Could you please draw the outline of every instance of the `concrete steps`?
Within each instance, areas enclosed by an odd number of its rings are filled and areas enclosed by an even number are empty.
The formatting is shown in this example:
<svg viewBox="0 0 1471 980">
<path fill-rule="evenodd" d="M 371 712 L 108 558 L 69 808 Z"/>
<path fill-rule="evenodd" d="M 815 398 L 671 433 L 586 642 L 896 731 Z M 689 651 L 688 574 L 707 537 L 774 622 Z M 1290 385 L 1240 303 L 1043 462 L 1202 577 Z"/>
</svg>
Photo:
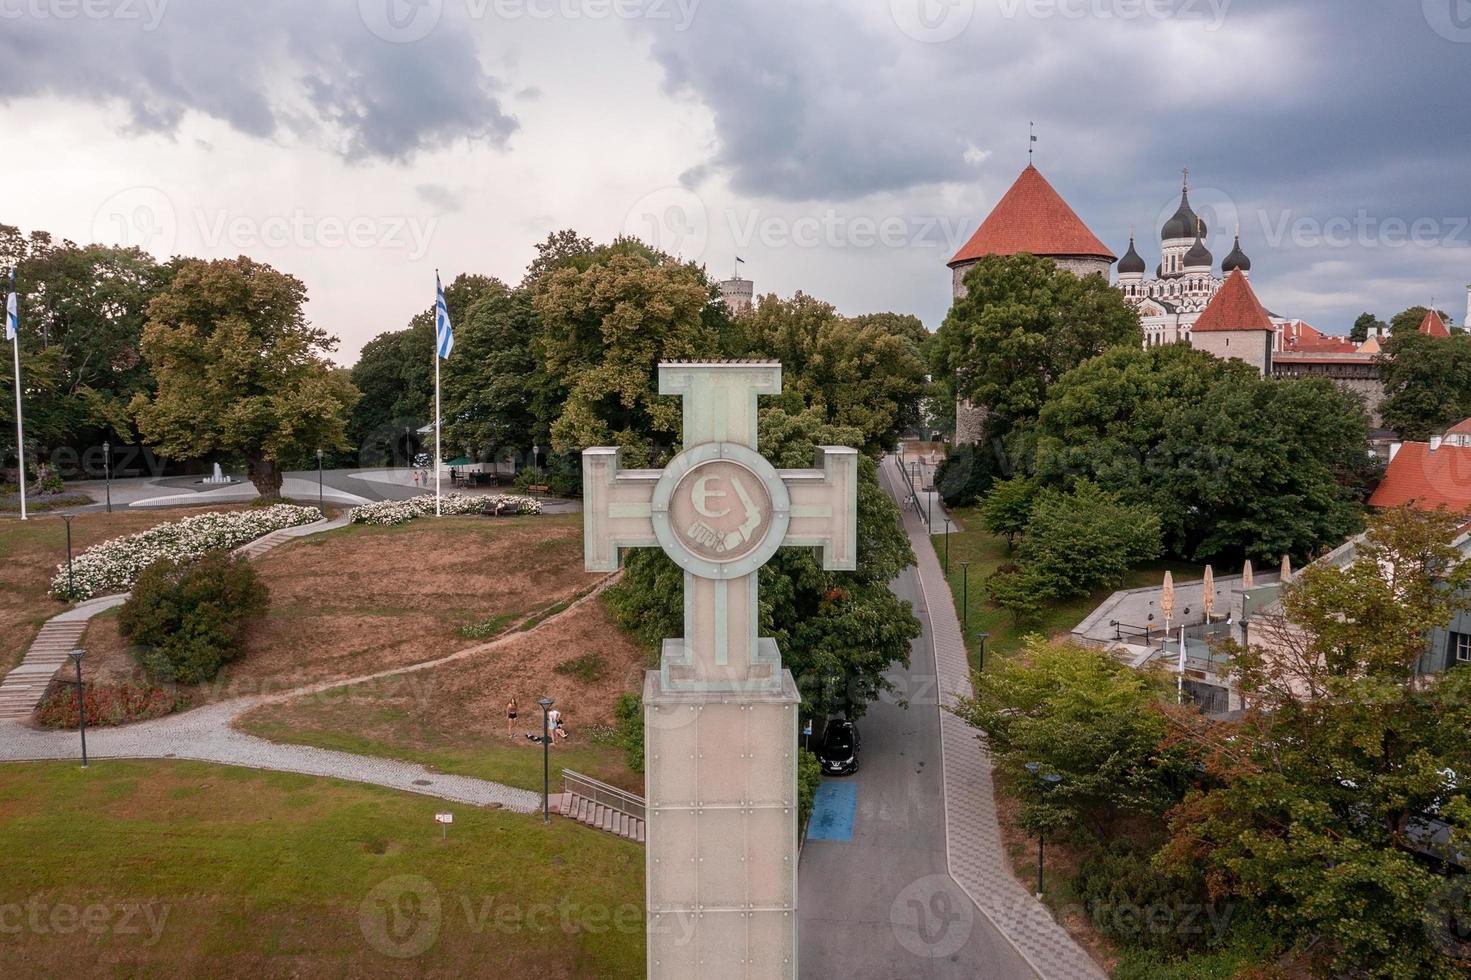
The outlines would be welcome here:
<svg viewBox="0 0 1471 980">
<path fill-rule="evenodd" d="M 44 624 L 20 664 L 0 681 L 0 720 L 28 718 L 42 697 L 56 672 L 68 663 L 68 654 L 79 645 L 88 624 L 86 620 L 72 621 L 54 619 Z"/>
<path fill-rule="evenodd" d="M 583 825 L 641 844 L 646 841 L 646 828 L 643 820 L 609 806 L 591 800 L 572 792 L 565 792 L 552 798 L 550 809 Z"/>
</svg>

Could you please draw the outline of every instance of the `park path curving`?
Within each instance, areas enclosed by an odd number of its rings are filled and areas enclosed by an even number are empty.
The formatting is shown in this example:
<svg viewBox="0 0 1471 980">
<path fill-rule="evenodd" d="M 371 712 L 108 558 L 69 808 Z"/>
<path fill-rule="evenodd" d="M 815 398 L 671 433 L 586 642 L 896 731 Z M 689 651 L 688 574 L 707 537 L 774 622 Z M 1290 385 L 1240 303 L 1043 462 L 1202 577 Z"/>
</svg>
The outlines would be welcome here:
<svg viewBox="0 0 1471 980">
<path fill-rule="evenodd" d="M 526 814 L 541 809 L 540 794 L 487 780 L 435 772 L 417 763 L 269 741 L 235 729 L 232 721 L 253 708 L 361 683 L 415 673 L 485 653 L 555 623 L 598 596 L 617 576 L 607 576 L 563 609 L 524 631 L 510 630 L 495 639 L 427 661 L 349 678 L 333 679 L 278 692 L 230 699 L 159 719 L 112 728 L 95 728 L 88 731 L 88 758 L 141 759 L 182 759 L 334 778 L 370 784 L 473 805 L 496 806 Z M 79 753 L 78 736 L 74 731 L 39 730 L 24 724 L 35 702 L 20 716 L 0 717 L 0 763 L 76 759 Z M 345 517 L 275 531 L 235 550 L 253 558 L 289 540 L 346 526 Z M 85 625 L 90 618 L 127 600 L 126 594 L 90 600 L 49 620 L 42 632 L 54 624 Z M 42 682 L 42 692 L 56 668 L 52 666 Z M 29 652 L 19 670 L 33 661 Z"/>
</svg>

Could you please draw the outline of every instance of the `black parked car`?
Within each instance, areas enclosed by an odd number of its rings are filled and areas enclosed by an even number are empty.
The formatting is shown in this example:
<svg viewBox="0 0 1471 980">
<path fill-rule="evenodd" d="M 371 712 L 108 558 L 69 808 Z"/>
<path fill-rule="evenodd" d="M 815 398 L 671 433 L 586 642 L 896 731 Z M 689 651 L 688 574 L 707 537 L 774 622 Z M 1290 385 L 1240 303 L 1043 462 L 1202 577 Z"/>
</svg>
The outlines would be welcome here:
<svg viewBox="0 0 1471 980">
<path fill-rule="evenodd" d="M 858 752 L 861 745 L 861 740 L 857 726 L 853 721 L 842 718 L 829 720 L 826 724 L 821 742 L 816 750 L 824 775 L 835 776 L 850 775 L 858 770 Z"/>
</svg>

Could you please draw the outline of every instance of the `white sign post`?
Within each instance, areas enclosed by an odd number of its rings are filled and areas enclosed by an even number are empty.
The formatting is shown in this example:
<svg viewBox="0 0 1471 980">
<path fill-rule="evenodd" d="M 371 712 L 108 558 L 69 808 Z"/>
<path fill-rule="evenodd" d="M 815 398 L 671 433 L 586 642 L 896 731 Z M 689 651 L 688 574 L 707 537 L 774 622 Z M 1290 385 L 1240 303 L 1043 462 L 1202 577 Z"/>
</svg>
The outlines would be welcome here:
<svg viewBox="0 0 1471 980">
<path fill-rule="evenodd" d="M 781 366 L 774 362 L 673 363 L 659 365 L 660 393 L 683 398 L 683 451 L 663 470 L 620 470 L 616 448 L 584 450 L 585 565 L 591 571 L 613 571 L 624 547 L 661 547 L 684 572 L 684 637 L 664 640 L 660 669 L 648 672 L 644 685 L 647 815 L 648 976 L 652 977 L 797 977 L 797 825 L 796 761 L 799 694 L 773 639 L 758 636 L 757 572 L 781 546 L 817 547 L 828 570 L 856 568 L 857 450 L 822 446 L 815 469 L 779 470 L 757 453 L 757 395 L 781 392 Z"/>
<path fill-rule="evenodd" d="M 453 823 L 453 812 L 440 812 L 435 814 L 435 821 L 441 825 L 442 829 L 442 839 L 447 839 L 447 834 L 448 826 Z"/>
</svg>

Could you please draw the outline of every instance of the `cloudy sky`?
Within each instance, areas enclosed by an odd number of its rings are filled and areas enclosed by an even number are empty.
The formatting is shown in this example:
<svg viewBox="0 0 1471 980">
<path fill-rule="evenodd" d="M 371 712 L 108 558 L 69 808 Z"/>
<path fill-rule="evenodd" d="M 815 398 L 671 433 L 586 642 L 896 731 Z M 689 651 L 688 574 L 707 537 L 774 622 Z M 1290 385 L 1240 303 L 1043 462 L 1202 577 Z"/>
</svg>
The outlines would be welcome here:
<svg viewBox="0 0 1471 980">
<path fill-rule="evenodd" d="M 1025 165 L 1028 121 L 1037 124 L 1036 163 L 1097 234 L 1122 254 L 1132 225 L 1148 262 L 1158 261 L 1158 227 L 1177 205 L 1181 168 L 1191 169 L 1192 199 L 1209 220 L 1218 263 L 1238 223 L 1259 295 L 1270 309 L 1340 333 L 1365 308 L 1385 316 L 1432 298 L 1462 321 L 1471 265 L 1471 0 L 252 0 L 0 0 L 0 221 L 73 239 L 137 244 L 159 255 L 254 255 L 305 280 L 313 320 L 343 338 L 342 360 L 432 302 L 433 273 L 485 272 L 515 283 L 548 231 L 569 226 L 600 241 L 626 231 L 727 274 L 738 255 L 760 292 L 816 294 L 849 313 L 897 309 L 937 327 L 949 304 L 947 261 Z"/>
</svg>

